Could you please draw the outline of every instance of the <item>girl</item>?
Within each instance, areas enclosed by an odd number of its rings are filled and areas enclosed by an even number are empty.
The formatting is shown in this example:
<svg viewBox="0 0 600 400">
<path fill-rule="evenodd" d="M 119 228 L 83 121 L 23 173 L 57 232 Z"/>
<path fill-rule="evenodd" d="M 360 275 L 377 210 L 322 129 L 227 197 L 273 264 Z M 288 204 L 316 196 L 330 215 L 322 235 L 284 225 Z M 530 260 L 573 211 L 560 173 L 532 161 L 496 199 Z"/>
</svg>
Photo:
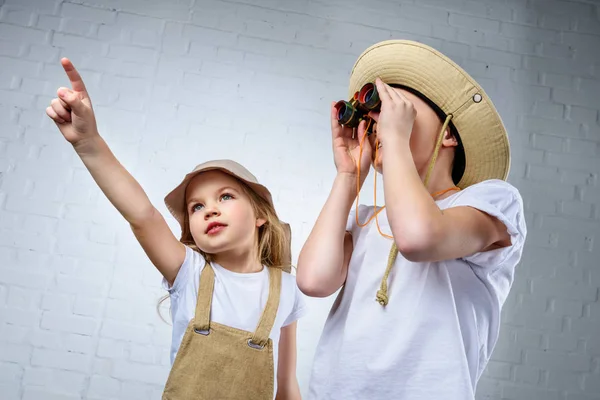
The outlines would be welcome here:
<svg viewBox="0 0 600 400">
<path fill-rule="evenodd" d="M 505 181 L 509 167 L 509 148 L 506 132 L 492 103 L 478 84 L 451 60 L 430 47 L 412 41 L 385 41 L 367 49 L 355 64 L 350 81 L 350 96 L 374 81 L 381 102 L 379 111 L 370 111 L 367 118 L 375 121 L 374 134 L 367 136 L 367 120 L 360 123 L 356 140 L 351 129 L 338 124 L 338 109 L 332 106 L 332 126 L 334 159 L 338 173 L 329 197 L 299 257 L 297 278 L 301 290 L 309 296 L 328 297 L 343 286 L 330 312 L 315 357 L 309 395 L 311 399 L 474 399 L 475 387 L 490 357 L 498 336 L 501 309 L 512 285 L 515 267 L 520 259 L 526 234 L 522 200 L 517 190 Z M 371 164 L 383 177 L 385 208 L 359 206 L 350 212 Z"/>
<path fill-rule="evenodd" d="M 277 218 L 270 192 L 256 181 L 255 177 L 241 165 L 229 160 L 212 161 L 197 166 L 165 199 L 166 206 L 181 225 L 182 235 L 178 241 L 161 215 L 151 203 L 141 187 L 116 159 L 98 133 L 90 100 L 82 79 L 69 60 L 65 58 L 61 62 L 71 82 L 72 90 L 60 87 L 46 112 L 55 122 L 66 140 L 70 142 L 105 195 L 129 223 L 136 237 L 151 261 L 163 276 L 163 282 L 171 297 L 173 325 L 171 352 L 172 367 L 163 395 L 164 399 L 270 399 L 299 399 L 300 394 L 296 376 L 296 322 L 305 312 L 304 302 L 293 277 L 290 272 L 290 229 Z"/>
</svg>

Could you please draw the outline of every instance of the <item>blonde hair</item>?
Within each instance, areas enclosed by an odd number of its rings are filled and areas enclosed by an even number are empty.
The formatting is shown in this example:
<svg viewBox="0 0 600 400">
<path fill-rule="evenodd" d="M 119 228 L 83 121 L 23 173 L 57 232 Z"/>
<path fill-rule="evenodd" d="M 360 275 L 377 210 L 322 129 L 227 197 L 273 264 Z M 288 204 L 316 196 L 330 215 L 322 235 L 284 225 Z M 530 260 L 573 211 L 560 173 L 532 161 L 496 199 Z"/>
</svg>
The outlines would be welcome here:
<svg viewBox="0 0 600 400">
<path fill-rule="evenodd" d="M 269 267 L 281 268 L 286 272 L 290 272 L 291 268 L 290 259 L 289 238 L 286 229 L 277 216 L 273 206 L 249 187 L 246 183 L 235 177 L 244 193 L 248 197 L 256 217 L 264 219 L 266 222 L 258 228 L 258 252 L 260 263 Z M 188 210 L 185 211 L 180 242 L 201 254 L 207 263 L 213 261 L 212 255 L 204 252 L 197 246 L 192 236 L 190 228 Z M 157 306 L 157 310 L 161 319 L 166 322 L 160 312 L 160 305 L 171 296 L 168 294 L 160 298 Z"/>
</svg>

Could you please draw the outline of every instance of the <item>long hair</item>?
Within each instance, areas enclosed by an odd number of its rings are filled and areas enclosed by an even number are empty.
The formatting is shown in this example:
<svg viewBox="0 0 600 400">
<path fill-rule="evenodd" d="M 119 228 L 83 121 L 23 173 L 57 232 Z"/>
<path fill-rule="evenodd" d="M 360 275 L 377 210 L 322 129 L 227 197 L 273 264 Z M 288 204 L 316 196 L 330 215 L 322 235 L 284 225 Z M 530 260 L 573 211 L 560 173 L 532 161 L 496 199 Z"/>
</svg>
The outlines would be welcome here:
<svg viewBox="0 0 600 400">
<path fill-rule="evenodd" d="M 266 220 L 264 224 L 258 228 L 258 236 L 257 247 L 259 260 L 263 266 L 281 268 L 288 273 L 291 267 L 289 259 L 289 240 L 286 229 L 277 216 L 273 207 L 253 190 L 244 182 L 234 177 L 239 183 L 244 194 L 248 197 L 256 217 Z M 182 243 L 193 250 L 201 254 L 207 263 L 213 262 L 213 255 L 202 251 L 196 244 L 191 234 L 188 211 L 184 215 L 184 221 L 180 241 Z M 157 305 L 157 310 L 160 317 L 164 320 L 160 311 L 160 305 L 170 297 L 168 293 L 160 299 Z"/>
</svg>

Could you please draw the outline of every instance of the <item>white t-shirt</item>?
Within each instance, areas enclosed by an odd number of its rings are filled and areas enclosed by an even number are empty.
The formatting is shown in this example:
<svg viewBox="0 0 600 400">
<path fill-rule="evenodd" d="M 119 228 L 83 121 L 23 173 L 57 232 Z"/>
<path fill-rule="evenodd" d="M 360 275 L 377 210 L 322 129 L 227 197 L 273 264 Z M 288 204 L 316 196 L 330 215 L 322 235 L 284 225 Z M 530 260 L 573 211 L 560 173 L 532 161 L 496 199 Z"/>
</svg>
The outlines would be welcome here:
<svg viewBox="0 0 600 400">
<path fill-rule="evenodd" d="M 211 263 L 215 276 L 215 281 L 211 309 L 211 321 L 239 329 L 254 332 L 266 304 L 269 291 L 269 273 L 267 267 L 256 273 L 238 273 L 230 271 L 215 263 Z M 171 288 L 164 277 L 161 284 L 170 294 L 172 320 L 173 324 L 172 339 L 170 354 L 171 365 L 173 363 L 187 327 L 195 314 L 199 284 L 200 274 L 206 264 L 201 254 L 186 246 L 186 257 Z M 282 275 L 280 301 L 274 325 L 269 336 L 273 340 L 275 396 L 277 389 L 278 348 L 281 329 L 302 317 L 306 312 L 306 303 L 303 295 L 297 287 L 295 276 L 284 272 Z"/>
<path fill-rule="evenodd" d="M 385 308 L 375 300 L 386 265 L 392 241 L 380 235 L 374 221 L 362 229 L 355 224 L 355 209 L 350 213 L 347 228 L 352 234 L 354 247 L 345 284 L 332 307 L 316 352 L 310 385 L 309 399 L 318 399 L 473 400 L 477 382 L 489 359 L 499 334 L 501 308 L 509 292 L 513 280 L 515 268 L 521 257 L 526 231 L 522 200 L 517 190 L 505 181 L 487 180 L 436 202 L 441 209 L 460 206 L 470 206 L 494 216 L 505 224 L 511 238 L 511 246 L 462 258 L 438 262 L 411 262 L 398 255 L 388 280 L 389 303 Z M 384 209 L 378 216 L 381 232 L 392 235 Z M 359 220 L 362 225 L 373 213 L 373 207 L 359 206 Z"/>
</svg>

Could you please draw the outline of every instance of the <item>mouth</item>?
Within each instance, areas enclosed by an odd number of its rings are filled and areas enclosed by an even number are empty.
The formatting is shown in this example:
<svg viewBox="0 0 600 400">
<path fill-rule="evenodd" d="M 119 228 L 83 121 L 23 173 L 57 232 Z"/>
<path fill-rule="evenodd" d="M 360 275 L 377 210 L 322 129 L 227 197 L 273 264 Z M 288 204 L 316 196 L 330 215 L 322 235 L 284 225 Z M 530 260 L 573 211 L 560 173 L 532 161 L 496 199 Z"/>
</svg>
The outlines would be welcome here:
<svg viewBox="0 0 600 400">
<path fill-rule="evenodd" d="M 217 222 L 211 222 L 208 226 L 205 232 L 205 233 L 209 235 L 213 235 L 218 233 L 222 231 L 228 225 Z"/>
</svg>

